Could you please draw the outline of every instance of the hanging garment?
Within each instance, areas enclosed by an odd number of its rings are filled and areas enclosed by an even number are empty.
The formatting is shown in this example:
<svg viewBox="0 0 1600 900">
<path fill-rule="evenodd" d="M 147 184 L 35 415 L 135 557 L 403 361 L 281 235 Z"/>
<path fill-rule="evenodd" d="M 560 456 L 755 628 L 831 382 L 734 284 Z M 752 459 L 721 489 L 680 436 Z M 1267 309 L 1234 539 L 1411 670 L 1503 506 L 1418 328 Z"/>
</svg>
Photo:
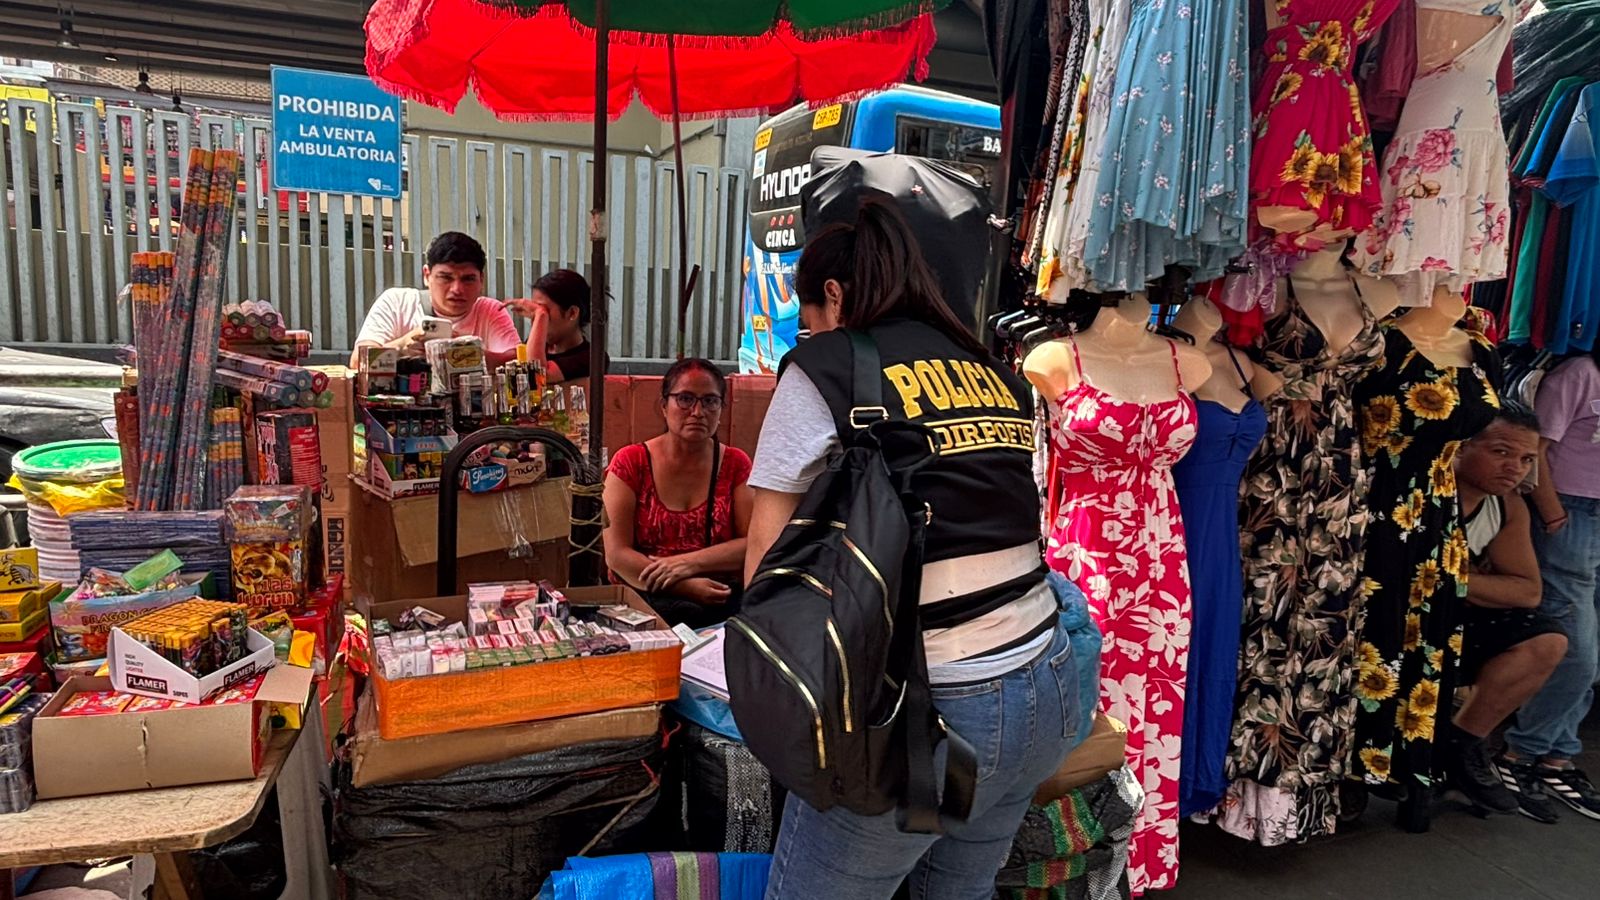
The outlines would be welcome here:
<svg viewBox="0 0 1600 900">
<path fill-rule="evenodd" d="M 1194 447 L 1174 467 L 1173 472 L 1184 525 L 1193 603 L 1184 718 L 1182 769 L 1179 799 L 1180 817 L 1210 810 L 1222 800 L 1227 786 L 1225 767 L 1237 685 L 1243 581 L 1239 540 L 1239 488 L 1245 467 L 1267 430 L 1267 412 L 1252 395 L 1238 413 L 1215 401 L 1198 401 L 1198 433 Z M 1250 388 L 1235 358 L 1234 366 L 1247 392 Z"/>
<path fill-rule="evenodd" d="M 1147 405 L 1118 400 L 1085 380 L 1076 343 L 1072 342 L 1079 383 L 1058 400 L 1052 431 L 1059 496 L 1046 554 L 1048 563 L 1083 589 L 1102 634 L 1101 692 L 1103 712 L 1127 724 L 1127 759 L 1147 794 L 1131 843 L 1129 881 L 1132 895 L 1172 887 L 1178 878 L 1178 784 L 1191 600 L 1183 524 L 1170 470 L 1195 441 L 1197 414 L 1194 400 L 1183 387 L 1176 348 L 1170 346 L 1179 395 L 1173 400 Z"/>
<path fill-rule="evenodd" d="M 1095 193 L 1102 168 L 1102 152 L 1116 94 L 1116 77 L 1126 45 L 1132 9 L 1131 0 L 1110 0 L 1104 15 L 1104 26 L 1100 34 L 1098 54 L 1087 61 L 1091 79 L 1084 124 L 1080 167 L 1073 182 L 1064 193 L 1058 194 L 1056 207 L 1052 208 L 1046 237 L 1052 261 L 1050 268 L 1041 267 L 1038 293 L 1058 303 L 1065 303 L 1069 290 L 1089 287 L 1089 276 L 1083 261 L 1084 247 L 1088 239 L 1090 222 L 1097 200 Z"/>
<path fill-rule="evenodd" d="M 1101 154 L 1109 160 L 1094 185 L 1083 184 L 1093 204 L 1083 259 L 1093 286 L 1106 291 L 1137 290 L 1162 277 L 1170 264 L 1186 267 L 1198 282 L 1222 276 L 1229 261 L 1244 251 L 1248 209 L 1249 177 L 1248 17 L 1242 0 L 1135 0 L 1123 58 L 1116 72 L 1115 96 Z"/>
<path fill-rule="evenodd" d="M 1241 492 L 1245 595 L 1238 691 L 1228 769 L 1231 784 L 1219 812 L 1219 824 L 1231 833 L 1271 846 L 1333 832 L 1338 814 L 1338 793 L 1353 742 L 1354 700 L 1348 676 L 1354 665 L 1356 627 L 1365 596 L 1359 578 L 1363 563 L 1368 475 L 1361 459 L 1354 386 L 1383 361 L 1383 338 L 1375 319 L 1363 303 L 1364 327 L 1344 349 L 1331 348 L 1297 301 L 1291 283 L 1284 314 L 1267 322 L 1262 351 L 1265 364 L 1284 379 L 1282 390 L 1269 402 L 1267 438 L 1247 468 Z"/>
<path fill-rule="evenodd" d="M 1499 357 L 1485 337 L 1473 333 L 1474 364 L 1466 367 L 1439 366 L 1422 355 L 1399 327 L 1386 327 L 1385 365 L 1358 385 L 1363 449 L 1371 467 L 1369 544 L 1383 550 L 1367 554 L 1363 571 L 1371 590 L 1358 646 L 1355 694 L 1358 701 L 1356 754 L 1351 762 L 1351 776 L 1371 784 L 1398 783 L 1426 797 L 1434 774 L 1433 749 L 1437 723 L 1448 722 L 1463 639 L 1461 609 L 1465 602 L 1468 547 L 1459 519 L 1454 460 L 1460 444 L 1491 424 L 1498 408 Z"/>
<path fill-rule="evenodd" d="M 1372 143 L 1359 89 L 1352 74 L 1356 51 L 1392 13 L 1400 0 L 1276 0 L 1275 5 L 1285 24 L 1269 30 L 1265 44 L 1267 64 L 1255 98 L 1255 141 L 1251 161 L 1252 210 L 1262 225 L 1276 232 L 1281 245 L 1317 247 L 1329 240 L 1367 229 L 1380 205 Z"/>
<path fill-rule="evenodd" d="M 1548 197 L 1535 187 L 1544 183 L 1557 152 L 1562 145 L 1584 86 L 1580 78 L 1560 80 L 1541 110 L 1517 158 L 1513 172 L 1519 183 L 1519 190 L 1526 198 L 1528 213 L 1518 240 L 1518 254 L 1511 272 L 1510 320 L 1508 324 L 1508 340 L 1513 343 L 1534 342 L 1542 348 L 1545 342 L 1543 333 L 1533 328 L 1534 306 L 1548 304 L 1551 296 L 1557 293 L 1549 270 L 1540 268 L 1546 236 L 1558 232 L 1560 226 L 1550 227 L 1552 205 Z"/>
<path fill-rule="evenodd" d="M 1459 295 L 1472 282 L 1497 280 L 1505 276 L 1510 213 L 1509 154 L 1499 116 L 1497 73 L 1513 27 L 1511 3 L 1479 0 L 1418 0 L 1419 13 L 1438 11 L 1494 18 L 1494 27 L 1447 63 L 1417 76 L 1411 86 L 1395 137 L 1386 149 L 1380 183 L 1384 204 L 1372 226 L 1355 240 L 1351 262 L 1372 277 L 1390 276 L 1397 282 L 1403 306 L 1429 306 L 1438 284 Z"/>
<path fill-rule="evenodd" d="M 1600 83 L 1583 88 L 1560 149 L 1555 157 L 1541 192 L 1561 208 L 1564 223 L 1569 225 L 1563 278 L 1556 280 L 1554 287 L 1560 301 L 1550 304 L 1549 338 L 1544 347 L 1559 355 L 1571 352 L 1589 352 L 1594 348 L 1596 331 L 1600 331 L 1600 265 L 1595 261 L 1600 249 L 1600 164 Z"/>
</svg>

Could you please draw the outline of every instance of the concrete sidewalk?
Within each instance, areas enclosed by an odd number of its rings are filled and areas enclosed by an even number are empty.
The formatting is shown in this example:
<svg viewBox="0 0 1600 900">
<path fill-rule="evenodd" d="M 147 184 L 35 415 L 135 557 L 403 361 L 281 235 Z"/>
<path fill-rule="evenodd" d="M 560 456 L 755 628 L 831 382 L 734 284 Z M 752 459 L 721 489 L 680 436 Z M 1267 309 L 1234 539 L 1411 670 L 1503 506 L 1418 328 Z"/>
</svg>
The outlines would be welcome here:
<svg viewBox="0 0 1600 900">
<path fill-rule="evenodd" d="M 1518 815 L 1481 819 L 1462 804 L 1445 800 L 1436 806 L 1430 832 L 1410 835 L 1395 826 L 1395 804 L 1373 798 L 1363 819 L 1334 836 L 1297 846 L 1266 848 L 1234 838 L 1215 827 L 1183 824 L 1180 880 L 1177 889 L 1149 896 L 1169 900 L 1235 900 L 1239 898 L 1375 900 L 1579 900 L 1600 899 L 1600 821 L 1590 820 L 1562 806 L 1562 822 L 1550 827 Z M 1584 732 L 1588 752 L 1577 762 L 1594 778 L 1600 778 L 1600 723 L 1592 719 Z"/>
</svg>

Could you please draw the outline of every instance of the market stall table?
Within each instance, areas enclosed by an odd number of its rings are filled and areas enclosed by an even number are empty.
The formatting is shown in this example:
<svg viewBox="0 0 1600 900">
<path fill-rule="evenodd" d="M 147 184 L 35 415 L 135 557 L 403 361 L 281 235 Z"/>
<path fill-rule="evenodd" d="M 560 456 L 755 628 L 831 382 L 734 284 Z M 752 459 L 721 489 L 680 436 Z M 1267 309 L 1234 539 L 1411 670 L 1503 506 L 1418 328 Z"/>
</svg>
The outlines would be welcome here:
<svg viewBox="0 0 1600 900">
<path fill-rule="evenodd" d="M 310 780 L 311 797 L 316 797 L 316 769 L 320 761 L 320 735 L 313 734 L 300 743 L 301 731 L 275 731 L 266 751 L 260 775 L 253 780 L 198 785 L 40 801 L 23 813 L 0 816 L 0 900 L 12 900 L 12 869 L 146 853 L 156 856 L 156 898 L 200 898 L 187 852 L 219 844 L 243 833 L 254 823 L 273 787 L 283 781 L 280 799 L 285 828 L 285 857 L 294 855 L 288 838 L 291 828 L 321 832 L 321 808 L 303 803 L 301 782 Z M 312 886 L 295 889 L 299 861 L 285 858 L 290 888 L 284 896 L 328 897 L 324 867 L 313 869 Z M 307 727 L 319 732 L 316 715 L 306 717 Z"/>
</svg>

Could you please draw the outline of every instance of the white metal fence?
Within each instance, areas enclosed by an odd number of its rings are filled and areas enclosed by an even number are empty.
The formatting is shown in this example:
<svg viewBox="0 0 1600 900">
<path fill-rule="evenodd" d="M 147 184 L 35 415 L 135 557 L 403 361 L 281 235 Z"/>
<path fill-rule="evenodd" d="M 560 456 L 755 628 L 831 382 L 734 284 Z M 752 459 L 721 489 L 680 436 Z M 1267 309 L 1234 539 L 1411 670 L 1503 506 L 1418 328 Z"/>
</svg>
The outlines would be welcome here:
<svg viewBox="0 0 1600 900">
<path fill-rule="evenodd" d="M 419 283 L 422 248 L 441 230 L 458 229 L 480 238 L 490 257 L 486 292 L 497 297 L 523 296 L 542 272 L 563 266 L 588 271 L 587 215 L 594 161 L 591 153 L 527 143 L 406 135 L 403 194 L 399 201 L 270 191 L 270 121 L 257 118 L 9 99 L 0 126 L 0 209 L 0 342 L 12 344 L 113 345 L 131 340 L 129 310 L 116 302 L 134 251 L 171 249 L 190 147 L 235 146 L 245 157 L 236 245 L 228 261 L 227 300 L 272 299 L 294 327 L 312 330 L 317 350 L 350 348 L 367 307 L 385 287 Z M 648 157 L 619 154 L 610 157 L 610 284 L 614 296 L 609 339 L 613 358 L 665 359 L 676 355 L 678 262 L 673 164 Z M 691 166 L 688 171 L 689 259 L 703 270 L 687 323 L 686 352 L 722 360 L 736 359 L 748 175 L 744 169 Z"/>
</svg>

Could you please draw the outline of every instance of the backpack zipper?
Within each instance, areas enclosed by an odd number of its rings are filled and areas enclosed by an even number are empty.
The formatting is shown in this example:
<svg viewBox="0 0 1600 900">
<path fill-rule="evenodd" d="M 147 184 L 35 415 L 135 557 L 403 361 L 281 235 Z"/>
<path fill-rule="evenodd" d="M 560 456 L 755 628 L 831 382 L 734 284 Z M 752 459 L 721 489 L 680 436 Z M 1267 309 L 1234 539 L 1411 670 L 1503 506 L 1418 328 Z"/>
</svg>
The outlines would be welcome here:
<svg viewBox="0 0 1600 900">
<path fill-rule="evenodd" d="M 851 689 L 849 669 L 844 648 L 834 620 L 830 617 L 826 622 L 826 629 L 837 654 L 841 673 L 843 694 L 842 699 L 844 729 L 846 733 L 853 733 L 853 719 L 851 709 Z"/>
<path fill-rule="evenodd" d="M 828 599 L 832 599 L 832 590 L 814 576 L 797 568 L 789 567 L 778 567 L 758 573 L 752 580 L 752 584 L 770 577 L 785 576 L 798 578 Z"/>
<path fill-rule="evenodd" d="M 845 537 L 841 540 L 843 545 L 856 559 L 874 580 L 880 590 L 886 624 L 893 630 L 893 618 L 889 604 L 889 597 L 885 580 L 877 568 L 861 549 L 849 537 Z"/>
<path fill-rule="evenodd" d="M 729 624 L 733 625 L 748 637 L 760 653 L 769 659 L 779 670 L 782 675 L 795 686 L 811 711 L 814 725 L 819 769 L 827 769 L 827 760 L 824 727 L 819 706 L 810 690 L 797 676 L 786 662 L 779 657 L 751 627 L 736 617 L 728 620 Z"/>
</svg>

